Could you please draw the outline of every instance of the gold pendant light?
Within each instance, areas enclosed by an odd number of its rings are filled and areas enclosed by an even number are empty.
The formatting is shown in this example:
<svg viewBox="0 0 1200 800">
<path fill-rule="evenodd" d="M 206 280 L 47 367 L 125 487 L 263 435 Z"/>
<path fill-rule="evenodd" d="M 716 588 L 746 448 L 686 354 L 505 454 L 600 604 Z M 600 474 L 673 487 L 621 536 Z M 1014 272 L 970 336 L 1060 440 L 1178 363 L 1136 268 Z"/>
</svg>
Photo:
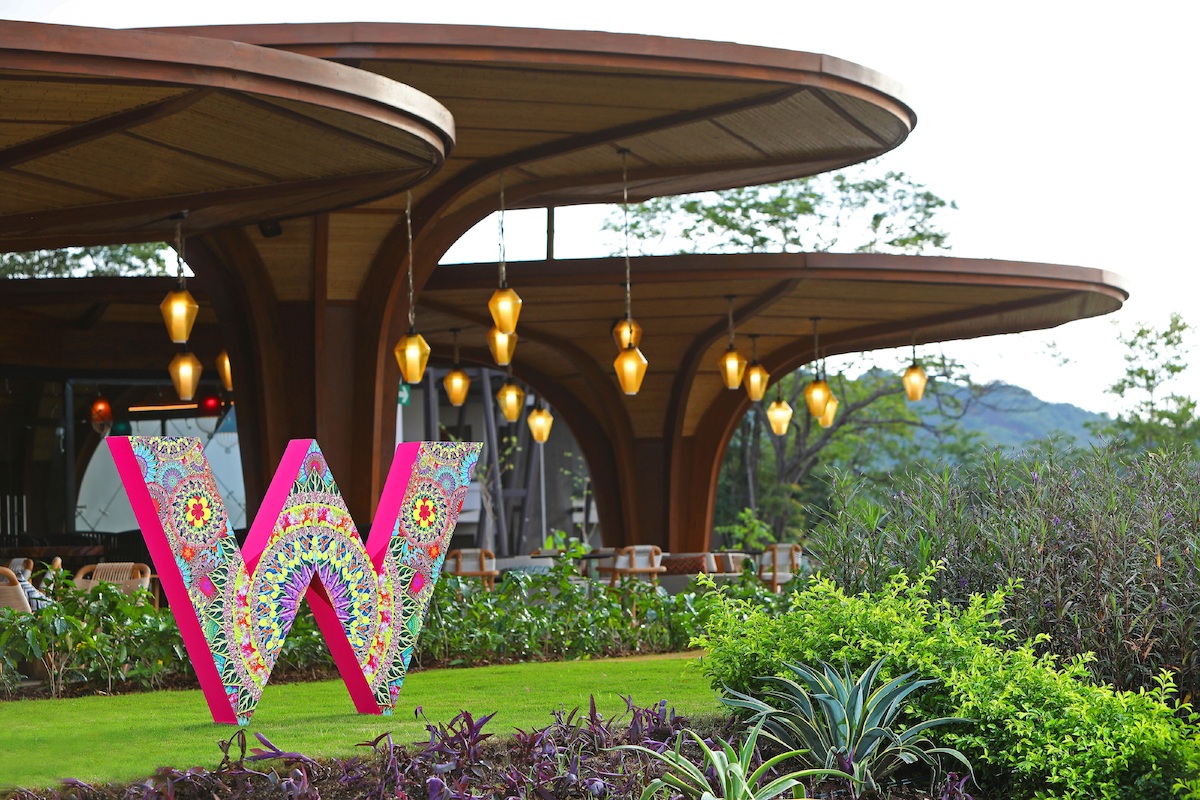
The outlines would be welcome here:
<svg viewBox="0 0 1200 800">
<path fill-rule="evenodd" d="M 506 275 L 505 231 L 504 227 L 505 211 L 504 173 L 500 173 L 500 205 L 498 221 L 499 235 L 499 257 L 498 262 L 499 284 L 488 303 L 488 307 L 496 327 L 502 334 L 514 334 L 522 306 L 522 301 L 515 291 L 508 287 Z"/>
<path fill-rule="evenodd" d="M 804 395 L 810 414 L 819 419 L 824 414 L 825 408 L 832 394 L 829 386 L 821 374 L 819 362 L 819 335 L 818 328 L 819 318 L 813 318 L 814 342 L 814 359 L 813 364 L 814 378 L 805 388 Z"/>
<path fill-rule="evenodd" d="M 746 358 L 737 352 L 735 344 L 735 331 L 733 309 L 734 295 L 727 295 L 728 307 L 729 346 L 726 352 L 719 358 L 718 365 L 719 371 L 727 389 L 736 390 L 741 384 L 747 362 Z"/>
<path fill-rule="evenodd" d="M 195 396 L 203 369 L 201 362 L 192 352 L 182 349 L 174 358 L 168 368 L 173 383 L 179 399 L 186 402 L 193 400 Z"/>
<path fill-rule="evenodd" d="M 777 399 L 770 404 L 767 410 L 768 421 L 773 432 L 777 436 L 785 436 L 788 431 L 793 414 L 793 408 L 782 398 L 781 389 L 777 391 Z"/>
<path fill-rule="evenodd" d="M 527 423 L 530 429 L 533 439 L 539 444 L 543 444 L 548 440 L 553 422 L 553 418 L 549 410 L 539 404 L 539 405 L 530 411 L 527 417 Z"/>
<path fill-rule="evenodd" d="M 469 388 L 471 380 L 465 371 L 461 369 L 459 361 L 459 354 L 458 335 L 461 329 L 452 329 L 454 352 L 454 364 L 452 370 L 443 378 L 443 385 L 452 406 L 460 407 L 464 404 Z"/>
<path fill-rule="evenodd" d="M 769 383 L 769 373 L 760 363 L 757 356 L 757 334 L 751 334 L 750 338 L 752 343 L 752 361 L 745 371 L 743 382 L 748 395 L 752 402 L 758 402 L 762 400 Z"/>
<path fill-rule="evenodd" d="M 624 350 L 631 342 L 634 347 L 639 347 L 642 336 L 642 328 L 633 318 L 621 319 L 614 324 L 612 331 L 613 337 L 619 349 Z"/>
<path fill-rule="evenodd" d="M 821 416 L 818 421 L 822 428 L 830 428 L 834 422 L 839 405 L 839 401 L 831 392 L 830 397 Z"/>
<path fill-rule="evenodd" d="M 226 392 L 233 392 L 233 385 L 231 363 L 227 350 L 223 349 L 218 355 L 216 361 L 216 365 L 221 382 Z"/>
<path fill-rule="evenodd" d="M 627 149 L 619 149 L 622 159 L 622 176 L 624 224 L 625 302 L 625 314 L 623 320 L 614 331 L 614 337 L 621 349 L 614 362 L 614 368 L 623 393 L 629 396 L 637 395 L 647 370 L 648 361 L 639 349 L 642 329 L 633 319 L 631 312 L 631 263 L 629 253 L 630 230 L 628 204 Z"/>
<path fill-rule="evenodd" d="M 497 365 L 502 366 L 508 366 L 511 362 L 514 355 L 518 337 L 517 333 L 505 334 L 493 325 L 487 335 L 487 344 Z"/>
<path fill-rule="evenodd" d="M 497 393 L 496 397 L 503 415 L 508 422 L 513 423 L 518 420 L 525 403 L 526 392 L 514 382 L 510 371 L 508 378 Z"/>
<path fill-rule="evenodd" d="M 630 344 L 617 357 L 614 361 L 614 367 L 623 393 L 632 396 L 638 393 L 648 367 L 648 361 L 637 347 Z"/>
<path fill-rule="evenodd" d="M 917 359 L 914 342 L 912 364 L 907 368 L 902 377 L 902 382 L 909 402 L 916 402 L 922 400 L 927 381 L 926 373 Z"/>
<path fill-rule="evenodd" d="M 186 278 L 184 274 L 183 236 L 181 230 L 181 223 L 176 223 L 177 288 L 168 292 L 159 307 L 171 341 L 177 344 L 186 344 L 189 339 L 200 307 L 186 287 Z"/>
<path fill-rule="evenodd" d="M 406 192 L 407 199 L 405 217 L 408 247 L 408 332 L 399 340 L 394 349 L 394 354 L 405 382 L 412 384 L 421 383 L 430 353 L 430 347 L 424 338 L 415 329 L 414 272 L 414 260 L 411 218 L 412 193 Z"/>
</svg>

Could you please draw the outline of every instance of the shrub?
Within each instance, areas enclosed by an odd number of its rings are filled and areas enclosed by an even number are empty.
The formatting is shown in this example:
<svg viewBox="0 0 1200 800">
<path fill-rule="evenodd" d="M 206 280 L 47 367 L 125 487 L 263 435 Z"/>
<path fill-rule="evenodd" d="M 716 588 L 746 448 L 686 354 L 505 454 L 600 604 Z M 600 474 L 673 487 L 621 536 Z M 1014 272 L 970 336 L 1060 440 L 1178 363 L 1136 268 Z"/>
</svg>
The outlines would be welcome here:
<svg viewBox="0 0 1200 800">
<path fill-rule="evenodd" d="M 1174 706 L 1171 678 L 1164 672 L 1155 688 L 1130 693 L 1092 684 L 1083 655 L 1060 663 L 1053 655 L 1035 653 L 1033 643 L 1017 644 L 1002 622 L 1005 598 L 1014 586 L 969 598 L 963 608 L 929 600 L 935 572 L 932 568 L 911 582 L 902 575 L 892 578 L 879 593 L 846 594 L 829 579 L 818 579 L 792 595 L 790 612 L 773 617 L 743 601 L 710 595 L 708 632 L 693 642 L 709 650 L 700 664 L 715 686 L 761 696 L 760 676 L 784 675 L 786 662 L 842 661 L 859 671 L 881 656 L 889 656 L 882 679 L 897 677 L 889 671 L 914 671 L 940 681 L 914 701 L 908 723 L 945 715 L 976 720 L 970 727 L 948 728 L 942 739 L 968 756 L 983 787 L 1019 798 L 1049 795 L 1067 798 L 1172 798 L 1175 786 L 1200 778 L 1200 743 L 1194 725 L 1199 719 L 1186 705 Z"/>
<path fill-rule="evenodd" d="M 1084 451 L 1065 451 L 1050 447 L 1013 456 L 995 452 L 970 465 L 955 467 L 919 467 L 896 479 L 890 498 L 874 500 L 861 481 L 837 477 L 831 490 L 831 512 L 811 534 L 807 543 L 823 564 L 822 572 L 848 592 L 880 591 L 895 574 L 917 575 L 940 559 L 946 567 L 932 579 L 932 596 L 964 607 L 972 593 L 993 591 L 1019 578 L 1022 591 L 1008 595 L 1011 625 L 1019 640 L 1035 639 L 1037 653 L 1052 652 L 1064 658 L 1089 652 L 1088 670 L 1099 680 L 1121 689 L 1154 688 L 1157 673 L 1168 668 L 1184 695 L 1200 696 L 1200 470 L 1190 449 L 1133 454 L 1111 445 Z"/>
</svg>

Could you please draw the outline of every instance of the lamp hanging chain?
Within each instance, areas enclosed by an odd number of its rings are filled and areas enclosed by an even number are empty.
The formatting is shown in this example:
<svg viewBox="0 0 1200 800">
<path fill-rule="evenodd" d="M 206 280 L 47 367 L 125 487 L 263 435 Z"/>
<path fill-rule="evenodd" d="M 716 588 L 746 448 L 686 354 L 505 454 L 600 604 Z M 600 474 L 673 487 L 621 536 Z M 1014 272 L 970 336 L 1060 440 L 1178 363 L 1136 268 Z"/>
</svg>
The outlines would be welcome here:
<svg viewBox="0 0 1200 800">
<path fill-rule="evenodd" d="M 752 360 L 755 364 L 758 362 L 757 353 L 757 342 L 758 334 L 750 334 L 749 338 L 750 338 L 752 345 Z"/>
<path fill-rule="evenodd" d="M 177 221 L 175 228 L 175 238 L 177 269 L 177 281 L 180 289 L 186 288 L 186 279 L 184 273 L 184 249 L 182 231 L 182 223 Z"/>
<path fill-rule="evenodd" d="M 819 344 L 819 318 L 815 317 L 813 319 L 812 317 L 814 333 L 814 372 L 816 372 L 817 378 L 820 379 L 819 362 L 820 351 Z"/>
<path fill-rule="evenodd" d="M 728 325 L 730 349 L 734 349 L 735 345 L 734 301 L 735 295 L 727 295 L 728 307 Z"/>
<path fill-rule="evenodd" d="M 622 159 L 622 178 L 624 225 L 624 253 L 625 275 L 625 317 L 627 322 L 632 319 L 631 310 L 631 273 L 630 248 L 630 225 L 628 203 L 627 157 L 629 150 L 622 148 L 620 152 Z"/>
<path fill-rule="evenodd" d="M 506 267 L 505 232 L 505 189 L 504 174 L 502 170 L 499 177 L 500 182 L 498 226 L 499 232 L 499 257 L 498 261 L 499 281 L 501 289 L 507 288 Z"/>
<path fill-rule="evenodd" d="M 458 336 L 460 329 L 456 328 L 451 329 L 453 337 L 454 359 L 454 365 L 457 369 L 460 361 L 459 356 L 459 347 Z"/>
<path fill-rule="evenodd" d="M 415 330 L 414 282 L 413 267 L 414 258 L 411 211 L 412 205 L 412 191 L 406 191 L 406 199 L 405 218 L 407 239 L 408 259 L 408 320 L 410 331 Z"/>
</svg>

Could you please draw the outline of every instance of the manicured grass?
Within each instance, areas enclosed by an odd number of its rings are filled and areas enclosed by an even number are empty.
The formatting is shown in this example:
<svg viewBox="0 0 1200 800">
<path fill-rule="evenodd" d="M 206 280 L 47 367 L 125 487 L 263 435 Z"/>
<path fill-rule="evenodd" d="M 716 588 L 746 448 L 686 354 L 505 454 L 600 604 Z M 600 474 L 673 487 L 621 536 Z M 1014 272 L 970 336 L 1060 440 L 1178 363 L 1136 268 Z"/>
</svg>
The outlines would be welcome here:
<svg viewBox="0 0 1200 800">
<path fill-rule="evenodd" d="M 357 751 L 354 745 L 390 730 L 396 742 L 407 743 L 427 738 L 423 721 L 414 718 L 413 709 L 420 705 L 431 722 L 447 722 L 463 709 L 477 716 L 498 711 L 488 730 L 500 734 L 549 725 L 553 708 L 587 708 L 589 695 L 595 695 L 599 709 L 608 717 L 626 707 L 618 694 L 631 695 L 637 705 L 649 705 L 665 698 L 682 715 L 711 714 L 720 708 L 701 672 L 688 667 L 697 659 L 695 653 L 667 656 L 511 665 L 419 672 L 408 676 L 394 717 L 359 716 L 341 681 L 267 686 L 248 731 L 264 733 L 276 746 L 314 756 L 345 756 Z M 93 783 L 133 780 L 150 774 L 159 766 L 214 768 L 221 760 L 217 742 L 234 734 L 236 727 L 213 724 L 199 690 L 57 700 L 27 700 L 0 703 L 0 787 L 50 787 L 66 777 Z"/>
</svg>

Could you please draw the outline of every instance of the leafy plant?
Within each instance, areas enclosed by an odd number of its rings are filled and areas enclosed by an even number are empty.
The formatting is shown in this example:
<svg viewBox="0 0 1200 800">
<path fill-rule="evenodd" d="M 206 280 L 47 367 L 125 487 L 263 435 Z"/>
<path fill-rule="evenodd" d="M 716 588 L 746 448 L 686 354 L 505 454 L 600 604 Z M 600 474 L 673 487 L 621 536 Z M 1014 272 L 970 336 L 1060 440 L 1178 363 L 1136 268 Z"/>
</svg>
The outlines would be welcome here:
<svg viewBox="0 0 1200 800">
<path fill-rule="evenodd" d="M 964 718 L 943 717 L 924 721 L 902 730 L 898 723 L 907 697 L 922 688 L 937 682 L 933 679 L 913 680 L 914 670 L 897 677 L 878 689 L 874 683 L 887 657 L 878 658 L 855 680 L 847 667 L 841 675 L 825 662 L 820 662 L 821 672 L 801 664 L 786 664 L 798 680 L 767 676 L 762 698 L 730 690 L 730 696 L 722 698 L 723 704 L 750 712 L 750 719 L 764 727 L 770 737 L 797 754 L 796 758 L 809 767 L 836 768 L 853 776 L 853 787 L 876 792 L 903 768 L 919 763 L 929 768 L 934 786 L 943 776 L 941 756 L 957 759 L 971 770 L 968 760 L 954 748 L 937 747 L 925 734 L 930 728 L 949 724 L 970 722 Z"/>
<path fill-rule="evenodd" d="M 787 751 L 765 760 L 758 759 L 757 742 L 764 725 L 760 719 L 737 751 L 729 742 L 717 737 L 715 749 L 693 731 L 687 730 L 678 734 L 674 750 L 657 751 L 638 745 L 623 745 L 622 749 L 636 750 L 664 763 L 670 771 L 650 782 L 641 795 L 642 800 L 649 800 L 665 789 L 670 793 L 678 792 L 684 797 L 699 800 L 722 798 L 729 800 L 770 800 L 787 792 L 797 790 L 792 796 L 805 797 L 802 780 L 820 778 L 851 778 L 847 774 L 835 769 L 807 769 L 788 773 L 768 780 L 776 767 L 784 761 L 800 755 L 800 751 Z M 699 747 L 703 758 L 703 765 L 697 765 L 682 752 L 685 733 Z"/>
<path fill-rule="evenodd" d="M 762 685 L 757 675 L 787 675 L 787 662 L 841 661 L 861 670 L 886 654 L 889 659 L 880 672 L 881 679 L 896 677 L 890 670 L 915 670 L 940 682 L 913 699 L 911 718 L 966 717 L 977 721 L 969 730 L 945 730 L 943 741 L 969 758 L 985 794 L 995 790 L 1009 797 L 1116 798 L 1127 787 L 1135 787 L 1139 798 L 1171 798 L 1175 784 L 1200 778 L 1200 741 L 1194 734 L 1200 720 L 1187 703 L 1178 703 L 1170 675 L 1163 672 L 1153 690 L 1121 691 L 1092 683 L 1084 657 L 1063 661 L 1036 653 L 1032 642 L 1017 644 L 1006 626 L 1006 598 L 1017 586 L 973 597 L 962 608 L 929 599 L 936 572 L 932 568 L 913 581 L 899 574 L 879 592 L 848 595 L 828 579 L 815 579 L 791 596 L 789 612 L 773 616 L 745 601 L 711 595 L 707 633 L 694 641 L 708 651 L 700 665 L 717 688 L 725 684 L 745 694 L 756 694 Z"/>
</svg>

